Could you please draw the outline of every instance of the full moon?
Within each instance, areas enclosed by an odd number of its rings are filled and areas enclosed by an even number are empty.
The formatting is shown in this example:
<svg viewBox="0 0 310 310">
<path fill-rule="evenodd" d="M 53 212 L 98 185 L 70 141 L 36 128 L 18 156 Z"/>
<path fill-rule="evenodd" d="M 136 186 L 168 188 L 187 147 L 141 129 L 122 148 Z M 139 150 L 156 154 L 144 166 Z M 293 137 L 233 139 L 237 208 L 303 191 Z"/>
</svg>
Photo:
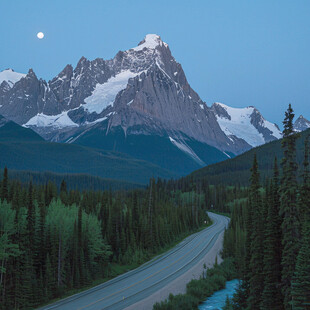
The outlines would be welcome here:
<svg viewBox="0 0 310 310">
<path fill-rule="evenodd" d="M 37 36 L 39 39 L 43 39 L 44 37 L 44 33 L 43 32 L 39 32 L 38 34 L 37 32 Z"/>
</svg>

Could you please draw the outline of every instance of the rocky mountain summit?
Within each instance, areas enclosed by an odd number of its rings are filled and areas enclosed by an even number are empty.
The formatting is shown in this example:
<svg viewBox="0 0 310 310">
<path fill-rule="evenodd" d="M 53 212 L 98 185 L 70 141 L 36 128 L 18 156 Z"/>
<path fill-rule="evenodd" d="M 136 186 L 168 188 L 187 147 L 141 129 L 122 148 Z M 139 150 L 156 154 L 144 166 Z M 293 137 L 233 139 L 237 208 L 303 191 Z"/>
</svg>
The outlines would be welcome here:
<svg viewBox="0 0 310 310">
<path fill-rule="evenodd" d="M 300 132 L 305 130 L 309 128 L 310 128 L 310 121 L 305 118 L 301 115 L 296 119 L 296 120 L 293 127 L 296 132 Z"/>
<path fill-rule="evenodd" d="M 134 48 L 124 51 L 119 51 L 113 59 L 107 60 L 100 58 L 91 61 L 82 56 L 75 68 L 68 64 L 52 81 L 39 80 L 31 68 L 25 76 L 10 69 L 0 72 L 0 114 L 17 123 L 34 130 L 47 140 L 61 142 L 82 144 L 88 146 L 113 149 L 137 156 L 133 148 L 142 149 L 143 137 L 149 137 L 148 141 L 157 141 L 150 149 L 168 144 L 189 157 L 197 165 L 202 166 L 219 158 L 222 160 L 235 154 L 239 154 L 255 146 L 280 138 L 281 134 L 277 126 L 265 120 L 256 108 L 235 109 L 216 102 L 211 108 L 207 106 L 189 84 L 181 65 L 174 58 L 167 43 L 163 42 L 158 35 L 149 34 Z M 214 152 L 204 151 L 210 146 Z M 209 162 L 210 153 L 215 157 Z M 218 151 L 222 156 L 215 155 Z"/>
</svg>

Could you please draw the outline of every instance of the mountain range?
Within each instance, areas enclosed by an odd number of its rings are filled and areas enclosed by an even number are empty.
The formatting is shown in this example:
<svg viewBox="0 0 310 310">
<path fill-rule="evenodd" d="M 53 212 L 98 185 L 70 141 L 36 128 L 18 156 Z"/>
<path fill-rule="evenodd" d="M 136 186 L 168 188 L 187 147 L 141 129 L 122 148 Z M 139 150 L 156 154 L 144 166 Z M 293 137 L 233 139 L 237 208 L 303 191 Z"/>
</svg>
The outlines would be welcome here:
<svg viewBox="0 0 310 310">
<path fill-rule="evenodd" d="M 210 108 L 190 86 L 181 65 L 174 58 L 167 43 L 163 42 L 158 35 L 149 34 L 135 47 L 125 51 L 119 51 L 113 59 L 107 60 L 100 58 L 91 61 L 82 56 L 75 68 L 68 64 L 56 77 L 49 81 L 38 78 L 31 68 L 26 75 L 9 69 L 0 72 L 0 112 L 5 118 L 36 132 L 47 141 L 78 145 L 85 147 L 121 153 L 132 158 L 146 161 L 178 174 L 182 175 L 204 166 L 233 157 L 257 146 L 281 138 L 281 132 L 277 125 L 267 121 L 255 107 L 233 108 L 221 103 L 214 103 Z M 301 117 L 295 123 L 295 130 L 303 130 L 310 126 L 310 122 Z"/>
</svg>

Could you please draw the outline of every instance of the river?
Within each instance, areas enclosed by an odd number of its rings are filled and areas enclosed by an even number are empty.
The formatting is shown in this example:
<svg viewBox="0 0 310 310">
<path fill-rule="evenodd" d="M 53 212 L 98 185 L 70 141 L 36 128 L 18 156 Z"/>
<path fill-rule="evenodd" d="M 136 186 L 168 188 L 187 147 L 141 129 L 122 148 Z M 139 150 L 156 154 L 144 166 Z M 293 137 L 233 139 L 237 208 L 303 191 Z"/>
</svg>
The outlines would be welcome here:
<svg viewBox="0 0 310 310">
<path fill-rule="evenodd" d="M 211 296 L 204 302 L 199 306 L 199 310 L 219 310 L 223 308 L 221 307 L 224 307 L 227 296 L 232 297 L 232 296 L 235 292 L 238 286 L 239 280 L 237 279 L 233 279 L 235 280 L 227 281 L 226 284 L 226 288 L 216 292 Z"/>
</svg>

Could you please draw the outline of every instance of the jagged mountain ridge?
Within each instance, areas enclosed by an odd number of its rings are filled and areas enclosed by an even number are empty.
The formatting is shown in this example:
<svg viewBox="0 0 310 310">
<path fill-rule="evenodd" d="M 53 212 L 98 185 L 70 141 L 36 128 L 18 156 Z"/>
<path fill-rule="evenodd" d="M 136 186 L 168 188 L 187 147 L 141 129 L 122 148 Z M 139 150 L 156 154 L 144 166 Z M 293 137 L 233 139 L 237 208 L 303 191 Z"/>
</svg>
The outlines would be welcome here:
<svg viewBox="0 0 310 310">
<path fill-rule="evenodd" d="M 106 136 L 113 135 L 118 136 L 120 127 L 125 135 L 160 136 L 201 165 L 205 165 L 207 161 L 200 158 L 190 144 L 196 140 L 200 149 L 204 143 L 221 151 L 227 159 L 231 154 L 239 154 L 252 147 L 278 138 L 278 134 L 273 134 L 274 124 L 271 131 L 259 112 L 255 108 L 250 117 L 251 128 L 256 130 L 259 140 L 254 143 L 236 131 L 227 131 L 221 122 L 224 118 L 219 107 L 208 107 L 189 85 L 181 65 L 174 59 L 168 46 L 158 35 L 148 35 L 135 48 L 120 52 L 111 60 L 96 59 L 91 61 L 82 56 L 75 69 L 69 64 L 54 78 L 48 82 L 37 78 L 33 70 L 10 85 L 4 80 L 0 85 L 0 114 L 20 124 L 33 129 L 45 138 L 52 141 L 87 144 L 92 135 L 99 136 L 104 140 Z"/>
</svg>

